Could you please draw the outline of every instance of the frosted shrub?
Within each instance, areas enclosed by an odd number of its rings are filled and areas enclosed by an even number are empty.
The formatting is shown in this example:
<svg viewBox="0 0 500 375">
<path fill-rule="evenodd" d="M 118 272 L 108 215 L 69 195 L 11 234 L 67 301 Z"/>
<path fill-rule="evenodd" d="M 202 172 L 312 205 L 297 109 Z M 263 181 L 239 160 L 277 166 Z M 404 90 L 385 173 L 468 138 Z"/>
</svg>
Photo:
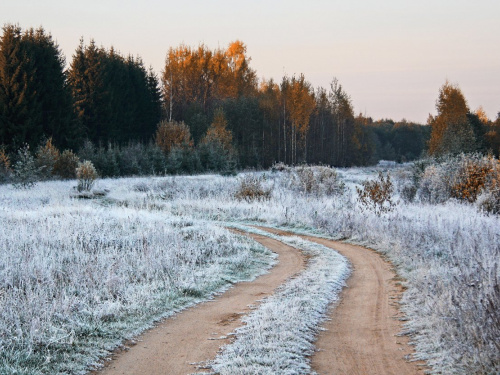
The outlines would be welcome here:
<svg viewBox="0 0 500 375">
<path fill-rule="evenodd" d="M 274 172 L 280 172 L 288 170 L 289 168 L 287 165 L 282 162 L 277 162 L 279 163 L 273 163 L 272 168 L 271 166 L 271 171 Z"/>
<path fill-rule="evenodd" d="M 417 188 L 413 174 L 411 170 L 405 169 L 401 169 L 396 172 L 394 180 L 395 180 L 395 188 L 399 195 L 402 200 L 407 203 L 413 202 L 416 196 Z"/>
<path fill-rule="evenodd" d="M 396 205 L 393 201 L 393 197 L 394 188 L 389 173 L 385 178 L 380 171 L 376 180 L 362 182 L 362 188 L 356 187 L 358 198 L 362 208 L 372 211 L 378 216 L 384 213 L 392 211 Z"/>
<path fill-rule="evenodd" d="M 245 200 L 249 202 L 256 200 L 260 201 L 263 200 L 270 200 L 273 188 L 272 186 L 264 186 L 266 182 L 265 176 L 258 177 L 249 174 L 241 178 L 239 187 L 235 194 L 235 198 L 239 200 Z"/>
<path fill-rule="evenodd" d="M 89 192 L 92 188 L 98 176 L 96 170 L 91 162 L 86 160 L 79 164 L 76 170 L 76 176 L 78 181 L 77 190 L 80 192 Z"/>
<path fill-rule="evenodd" d="M 34 158 L 31 154 L 29 150 L 29 145 L 26 145 L 18 151 L 18 158 L 14 166 L 14 171 L 13 175 L 14 179 L 14 187 L 26 189 L 35 186 L 38 179 L 39 168 L 36 167 Z"/>
<path fill-rule="evenodd" d="M 454 174 L 451 184 L 451 196 L 460 200 L 467 201 L 471 203 L 475 202 L 479 194 L 486 188 L 488 183 L 492 178 L 495 179 L 495 175 L 499 173 L 498 161 L 491 157 L 485 157 L 478 155 L 471 155 L 469 156 L 463 155 L 456 161 L 458 167 Z"/>
<path fill-rule="evenodd" d="M 138 192 L 146 193 L 150 191 L 151 188 L 149 184 L 144 181 L 141 181 L 133 185 L 133 191 Z"/>
<path fill-rule="evenodd" d="M 400 196 L 403 200 L 404 202 L 408 203 L 413 202 L 416 196 L 417 191 L 417 187 L 413 184 L 412 183 L 409 183 L 402 185 L 400 190 L 399 191 Z"/>
<path fill-rule="evenodd" d="M 317 187 L 315 185 L 314 173 L 312 168 L 307 166 L 302 166 L 294 169 L 292 176 L 292 185 L 298 190 L 304 193 L 308 194 L 312 193 L 313 187 Z"/>
<path fill-rule="evenodd" d="M 491 157 L 487 157 L 477 154 L 461 155 L 456 157 L 444 159 L 440 162 L 434 162 L 426 167 L 419 181 L 418 197 L 423 202 L 434 204 L 442 203 L 452 198 L 465 202 L 474 203 L 481 194 L 483 194 L 482 201 L 491 201 L 495 195 L 495 181 L 499 180 L 500 170 L 500 166 L 499 161 Z"/>
<path fill-rule="evenodd" d="M 345 184 L 341 180 L 338 174 L 335 169 L 321 166 L 316 168 L 318 175 L 317 179 L 319 187 L 319 191 L 327 195 L 338 195 L 343 193 L 345 188 Z"/>
<path fill-rule="evenodd" d="M 426 203 L 435 204 L 442 203 L 449 199 L 450 195 L 449 188 L 444 171 L 442 166 L 432 165 L 425 169 L 425 170 L 420 181 L 420 185 L 417 193 L 419 200 Z"/>
<path fill-rule="evenodd" d="M 495 191 L 491 191 L 485 192 L 480 195 L 477 200 L 477 205 L 480 210 L 486 212 L 494 214 L 500 214 L 500 189 Z"/>
<path fill-rule="evenodd" d="M 477 204 L 480 210 L 490 213 L 496 214 L 500 214 L 500 166 L 497 161 L 496 166 L 491 173 L 490 173 L 486 182 L 486 187 L 482 193 L 477 200 Z"/>
<path fill-rule="evenodd" d="M 343 194 L 345 186 L 335 169 L 323 166 L 301 166 L 291 169 L 289 169 L 287 174 L 283 174 L 289 178 L 289 185 L 291 189 L 308 195 L 310 194 L 319 196 L 320 195 L 334 195 Z"/>
</svg>

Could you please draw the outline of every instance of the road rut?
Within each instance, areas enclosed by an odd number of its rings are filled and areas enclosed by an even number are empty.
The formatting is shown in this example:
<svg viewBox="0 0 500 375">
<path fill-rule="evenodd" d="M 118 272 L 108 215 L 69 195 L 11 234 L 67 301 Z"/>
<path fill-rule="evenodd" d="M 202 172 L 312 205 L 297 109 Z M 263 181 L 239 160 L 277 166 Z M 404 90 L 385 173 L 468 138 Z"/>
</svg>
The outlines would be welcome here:
<svg viewBox="0 0 500 375">
<path fill-rule="evenodd" d="M 353 268 L 352 274 L 347 281 L 347 287 L 342 291 L 340 302 L 332 307 L 329 320 L 323 326 L 326 330 L 321 332 L 316 342 L 317 353 L 312 357 L 312 368 L 320 375 L 346 374 L 351 375 L 411 375 L 424 374 L 424 362 L 410 362 L 406 360 L 413 351 L 412 347 L 408 345 L 408 337 L 397 335 L 402 331 L 401 315 L 397 304 L 404 291 L 390 263 L 386 261 L 375 251 L 362 247 L 310 236 L 299 236 L 305 239 L 334 249 L 349 259 Z M 292 233 L 262 227 L 257 228 L 279 235 L 296 235 Z"/>
<path fill-rule="evenodd" d="M 353 271 L 341 296 L 340 302 L 331 307 L 330 320 L 323 325 L 326 330 L 320 333 L 316 342 L 317 352 L 312 358 L 312 368 L 320 375 L 340 374 L 353 375 L 419 375 L 424 373 L 424 364 L 406 360 L 413 351 L 406 337 L 397 336 L 402 328 L 398 303 L 403 290 L 391 265 L 373 250 L 340 242 L 309 236 L 299 236 L 305 239 L 334 249 L 349 259 L 353 267 Z M 246 234 L 279 255 L 278 262 L 268 274 L 261 276 L 254 281 L 239 283 L 222 295 L 209 302 L 202 303 L 167 319 L 138 338 L 138 343 L 128 351 L 116 354 L 113 360 L 107 363 L 104 369 L 91 374 L 106 375 L 176 374 L 184 375 L 199 371 L 198 365 L 215 358 L 219 348 L 229 342 L 226 336 L 242 324 L 241 316 L 250 312 L 249 306 L 257 304 L 264 297 L 273 293 L 274 289 L 304 268 L 306 260 L 299 250 L 262 235 Z M 257 227 L 262 230 L 281 235 L 295 235 L 281 230 Z"/>
<path fill-rule="evenodd" d="M 300 251 L 273 239 L 264 236 L 249 234 L 255 240 L 278 254 L 278 264 L 273 267 L 268 274 L 263 275 L 251 282 L 241 282 L 213 300 L 195 306 L 166 319 L 156 326 L 137 338 L 137 344 L 128 350 L 114 355 L 112 360 L 108 362 L 102 370 L 90 373 L 96 375 L 166 375 L 185 375 L 198 371 L 197 364 L 213 359 L 221 346 L 230 342 L 228 338 L 221 339 L 242 325 L 241 316 L 250 312 L 249 305 L 257 305 L 262 298 L 273 293 L 274 289 L 302 270 L 305 265 L 305 259 Z"/>
</svg>

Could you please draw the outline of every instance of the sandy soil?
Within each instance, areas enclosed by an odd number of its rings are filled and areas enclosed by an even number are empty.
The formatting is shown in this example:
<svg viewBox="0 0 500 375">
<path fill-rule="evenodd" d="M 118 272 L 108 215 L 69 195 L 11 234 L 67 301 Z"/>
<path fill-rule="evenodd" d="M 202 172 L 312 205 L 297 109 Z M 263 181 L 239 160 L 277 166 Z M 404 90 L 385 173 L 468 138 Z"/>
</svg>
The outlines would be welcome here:
<svg viewBox="0 0 500 375">
<path fill-rule="evenodd" d="M 358 375 L 400 375 L 423 374 L 425 369 L 423 362 L 409 362 L 405 360 L 412 351 L 412 347 L 408 345 L 408 338 L 397 336 L 402 329 L 402 322 L 398 319 L 401 315 L 398 309 L 398 303 L 403 290 L 391 265 L 373 250 L 340 242 L 306 236 L 302 237 L 334 249 L 348 258 L 353 266 L 353 271 L 341 296 L 340 303 L 332 307 L 330 318 L 323 326 L 327 330 L 320 333 L 316 343 L 318 352 L 312 357 L 312 367 L 319 375 L 339 374 Z M 279 235 L 290 234 L 282 231 L 259 228 Z"/>
<path fill-rule="evenodd" d="M 255 281 L 239 283 L 225 293 L 219 296 L 212 301 L 200 304 L 165 320 L 152 329 L 146 332 L 136 340 L 137 344 L 125 351 L 115 353 L 112 360 L 107 362 L 104 368 L 100 371 L 90 373 L 101 375 L 116 375 L 120 374 L 135 375 L 153 375 L 157 374 L 184 375 L 199 371 L 198 366 L 215 357 L 219 348 L 230 341 L 225 337 L 241 324 L 241 316 L 248 313 L 251 305 L 257 305 L 262 298 L 270 294 L 288 278 L 302 270 L 305 265 L 305 259 L 299 251 L 278 241 L 263 236 L 251 235 L 255 240 L 278 254 L 278 263 L 269 273 L 259 277 Z"/>
<path fill-rule="evenodd" d="M 319 334 L 316 344 L 318 350 L 312 359 L 312 367 L 320 375 L 334 374 L 359 375 L 411 375 L 424 373 L 424 364 L 405 360 L 412 351 L 407 338 L 397 336 L 402 327 L 398 305 L 403 290 L 390 264 L 374 251 L 361 247 L 313 237 L 302 236 L 307 239 L 335 249 L 349 259 L 353 266 L 353 272 L 341 296 L 341 301 L 332 308 L 330 319 L 322 326 L 327 329 Z M 136 375 L 145 374 L 176 374 L 183 375 L 195 372 L 207 361 L 215 358 L 219 348 L 230 341 L 225 336 L 242 324 L 240 318 L 251 310 L 249 306 L 258 304 L 260 299 L 272 293 L 274 289 L 303 268 L 306 260 L 299 251 L 278 241 L 258 235 L 249 235 L 279 255 L 279 262 L 270 272 L 249 283 L 240 283 L 212 301 L 200 304 L 164 321 L 138 338 L 137 344 L 128 350 L 114 355 L 113 360 L 108 362 L 103 370 L 92 373 L 97 375 L 120 374 Z M 260 228 L 276 234 L 289 235 L 283 231 Z"/>
</svg>

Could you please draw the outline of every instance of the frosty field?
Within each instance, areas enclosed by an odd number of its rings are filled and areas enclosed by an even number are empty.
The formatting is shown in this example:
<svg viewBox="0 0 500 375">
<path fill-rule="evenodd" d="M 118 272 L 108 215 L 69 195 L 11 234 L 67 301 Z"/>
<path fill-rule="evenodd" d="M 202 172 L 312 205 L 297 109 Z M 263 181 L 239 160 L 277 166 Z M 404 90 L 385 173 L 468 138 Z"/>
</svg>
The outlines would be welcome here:
<svg viewBox="0 0 500 375">
<path fill-rule="evenodd" d="M 234 198 L 242 177 L 201 176 L 138 178 L 101 180 L 98 185 L 111 191 L 106 197 L 93 200 L 70 199 L 70 193 L 75 181 L 39 183 L 33 190 L 17 190 L 8 185 L 0 185 L 0 373 L 10 374 L 55 373 L 82 373 L 110 349 L 150 325 L 155 320 L 203 299 L 239 280 L 250 279 L 267 270 L 275 260 L 270 252 L 243 237 L 232 234 L 223 227 L 229 223 L 256 224 L 284 228 L 301 233 L 315 233 L 369 246 L 388 256 L 406 282 L 402 308 L 407 316 L 405 329 L 416 346 L 416 358 L 427 361 L 433 374 L 494 374 L 500 371 L 499 351 L 500 249 L 500 218 L 478 212 L 475 206 L 451 201 L 438 205 L 400 202 L 393 211 L 380 216 L 361 208 L 353 188 L 366 177 L 374 176 L 376 169 L 339 171 L 346 184 L 346 193 L 329 195 L 322 190 L 305 193 L 291 183 L 286 172 L 255 173 L 272 192 L 269 200 L 251 202 Z M 241 331 L 234 345 L 258 352 L 250 332 Z M 217 360 L 217 369 L 230 368 L 231 350 L 229 346 Z M 313 336 L 319 320 L 313 316 L 300 317 L 305 325 L 313 321 Z M 273 300 L 269 299 L 270 306 L 255 311 L 255 315 L 271 313 Z M 295 373 L 308 373 L 300 363 Z M 296 345 L 300 348 L 302 337 L 296 333 Z M 325 287 L 303 283 L 302 288 Z"/>
</svg>

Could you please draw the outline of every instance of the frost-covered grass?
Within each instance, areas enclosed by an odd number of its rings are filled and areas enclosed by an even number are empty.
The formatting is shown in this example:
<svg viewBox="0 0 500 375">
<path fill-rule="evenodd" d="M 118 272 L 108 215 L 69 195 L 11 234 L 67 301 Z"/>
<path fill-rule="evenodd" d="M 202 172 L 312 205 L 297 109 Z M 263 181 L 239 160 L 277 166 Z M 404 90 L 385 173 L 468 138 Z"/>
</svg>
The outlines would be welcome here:
<svg viewBox="0 0 500 375">
<path fill-rule="evenodd" d="M 356 200 L 354 186 L 375 174 L 376 168 L 339 171 L 347 183 L 346 193 L 341 196 L 303 194 L 289 187 L 286 173 L 259 173 L 264 179 L 263 186 L 273 188 L 270 200 L 249 202 L 235 198 L 240 177 L 202 176 L 101 180 L 100 187 L 112 190 L 107 197 L 96 201 L 74 201 L 69 199 L 70 183 L 44 183 L 29 191 L 15 191 L 6 186 L 0 186 L 1 246 L 5 248 L 3 221 L 9 222 L 9 236 L 16 236 L 15 228 L 21 228 L 18 241 L 29 241 L 30 236 L 37 236 L 35 230 L 21 229 L 31 222 L 43 229 L 55 250 L 57 239 L 66 247 L 60 227 L 72 234 L 65 221 L 81 221 L 77 217 L 87 215 L 100 224 L 90 228 L 106 229 L 110 234 L 101 242 L 112 248 L 109 241 L 115 237 L 115 227 L 136 228 L 134 234 L 123 238 L 140 255 L 142 222 L 146 223 L 147 236 L 154 238 L 155 228 L 166 226 L 174 239 L 186 230 L 198 227 L 194 232 L 202 234 L 200 238 L 179 240 L 181 253 L 193 243 L 206 244 L 208 236 L 227 238 L 227 244 L 236 241 L 226 232 L 216 228 L 216 222 L 249 222 L 301 231 L 315 232 L 373 247 L 389 256 L 407 282 L 402 307 L 408 318 L 405 328 L 416 345 L 416 357 L 427 361 L 435 374 L 500 374 L 500 271 L 498 267 L 500 256 L 500 217 L 484 215 L 471 205 L 449 201 L 442 204 L 400 203 L 393 212 L 378 216 L 368 211 L 363 211 Z M 18 327 L 2 316 L 0 326 L 10 328 L 9 335 L 0 334 L 3 346 Z M 49 268 L 54 280 L 63 279 L 58 262 Z M 101 215 L 114 218 L 120 225 L 107 227 L 107 221 L 95 219 Z M 31 320 L 38 318 L 28 315 L 19 325 L 29 333 Z M 55 330 L 47 333 L 48 341 L 65 336 Z M 37 277 L 30 277 L 22 285 L 40 286 Z M 4 286 L 1 290 L 0 303 L 4 304 L 8 293 L 12 291 Z M 43 350 L 42 344 L 26 354 L 30 359 Z M 10 250 L 16 254 L 32 254 L 19 246 Z M 197 250 L 189 250 L 182 262 L 197 254 Z M 253 254 L 246 244 L 247 250 L 237 248 L 231 251 Z M 183 224 L 175 226 L 175 222 L 194 223 L 186 229 Z M 57 341 L 48 346 L 52 357 Z M 0 274 L 6 273 L 5 263 L 1 263 Z M 15 265 L 18 259 L 11 256 L 9 262 Z M 108 286 L 103 283 L 99 290 L 109 290 Z M 119 339 L 114 337 L 108 341 L 115 344 Z M 153 266 L 159 276 L 162 268 Z M 41 307 L 42 311 L 50 309 L 48 304 Z M 127 321 L 122 327 L 125 332 L 129 325 Z M 210 269 L 214 257 L 206 266 Z M 87 224 L 82 221 L 83 233 Z M 4 262 L 3 253 L 0 262 Z"/>
<path fill-rule="evenodd" d="M 192 215 L 202 219 L 251 222 L 301 231 L 314 231 L 374 248 L 390 257 L 400 273 L 407 281 L 402 307 L 409 318 L 405 328 L 416 345 L 416 358 L 427 360 L 433 373 L 460 374 L 495 374 L 500 372 L 500 285 L 500 271 L 498 267 L 500 256 L 500 217 L 480 213 L 473 205 L 450 201 L 441 204 L 401 203 L 392 212 L 380 216 L 361 209 L 353 193 L 355 184 L 375 174 L 378 169 L 340 171 L 347 181 L 347 193 L 342 196 L 320 196 L 300 194 L 287 188 L 285 173 L 266 173 L 267 184 L 274 186 L 271 200 L 263 202 L 248 202 L 231 199 L 238 184 L 235 178 L 219 177 L 207 178 L 207 176 L 170 179 L 167 195 L 153 190 L 139 199 L 129 192 L 129 203 L 137 205 L 148 205 L 182 217 Z"/>
<path fill-rule="evenodd" d="M 350 272 L 347 260 L 339 254 L 321 245 L 295 238 L 276 236 L 253 228 L 238 226 L 241 229 L 271 237 L 298 248 L 311 257 L 305 270 L 295 277 L 289 280 L 261 304 L 259 308 L 243 319 L 245 325 L 236 330 L 236 340 L 225 347 L 211 366 L 215 372 L 222 375 L 285 374 L 311 374 L 310 357 L 314 351 L 314 341 L 318 332 L 319 324 L 326 318 L 329 305 L 338 299 L 338 294 Z"/>
<path fill-rule="evenodd" d="M 39 185 L 31 190 L 15 190 L 8 186 L 0 186 L 0 374 L 34 374 L 81 373 L 125 338 L 130 338 L 159 319 L 187 306 L 204 299 L 240 280 L 249 280 L 269 267 L 274 258 L 270 252 L 243 237 L 235 235 L 220 227 L 194 219 L 173 217 L 165 212 L 115 205 L 105 201 L 70 200 L 71 182 L 53 182 Z"/>
</svg>

